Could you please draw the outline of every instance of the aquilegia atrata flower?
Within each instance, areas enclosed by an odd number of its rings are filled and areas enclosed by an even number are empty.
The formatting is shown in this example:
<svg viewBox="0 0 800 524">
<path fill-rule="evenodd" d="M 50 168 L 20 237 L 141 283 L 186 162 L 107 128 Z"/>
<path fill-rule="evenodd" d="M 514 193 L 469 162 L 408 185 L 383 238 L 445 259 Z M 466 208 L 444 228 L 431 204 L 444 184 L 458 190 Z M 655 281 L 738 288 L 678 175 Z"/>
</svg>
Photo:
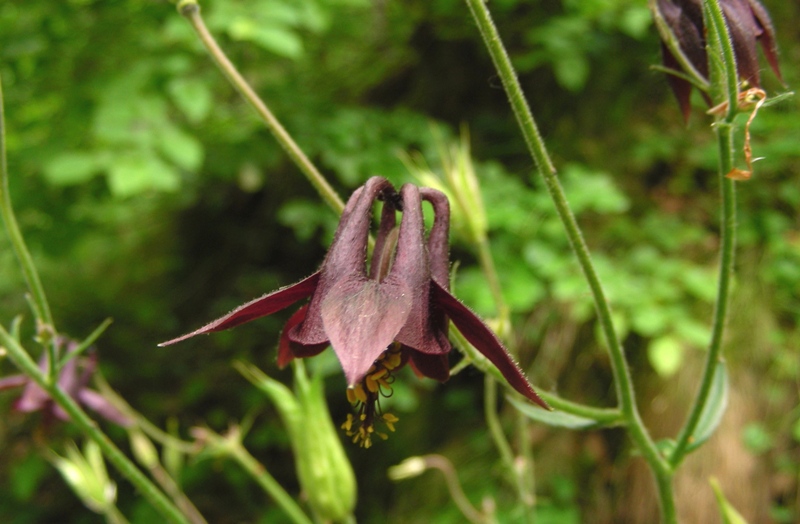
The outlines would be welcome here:
<svg viewBox="0 0 800 524">
<path fill-rule="evenodd" d="M 394 373 L 407 362 L 419 375 L 442 381 L 449 379 L 448 354 L 452 348 L 447 336 L 449 318 L 467 339 L 499 369 L 512 387 L 527 398 L 548 409 L 497 337 L 476 315 L 449 292 L 449 204 L 444 194 L 436 190 L 405 184 L 398 193 L 385 178 L 373 177 L 353 193 L 345 208 L 332 244 L 319 271 L 299 282 L 249 302 L 198 330 L 161 344 L 168 345 L 197 335 L 227 329 L 276 312 L 310 296 L 310 301 L 289 318 L 280 339 L 277 364 L 284 366 L 293 359 L 316 355 L 330 345 L 339 359 L 349 386 L 348 397 L 360 409 L 357 417 L 349 416 L 343 427 L 355 442 L 369 448 L 377 417 L 392 431 L 397 418 L 379 410 L 378 400 L 390 392 Z M 368 269 L 366 262 L 373 203 L 382 199 L 383 206 L 373 254 Z M 434 210 L 434 224 L 425 239 L 422 200 L 430 202 Z M 400 226 L 396 225 L 396 211 L 403 212 Z"/>
<path fill-rule="evenodd" d="M 122 426 L 127 426 L 132 422 L 124 415 L 107 399 L 98 392 L 89 388 L 88 383 L 97 366 L 96 353 L 91 353 L 86 357 L 81 356 L 70 359 L 59 371 L 58 384 L 66 393 L 81 405 L 89 408 L 107 420 Z M 0 391 L 11 388 L 24 386 L 22 394 L 14 403 L 14 409 L 21 412 L 31 412 L 42 411 L 47 419 L 56 418 L 62 420 L 69 420 L 69 416 L 59 405 L 54 402 L 47 392 L 25 375 L 13 375 L 0 379 Z M 68 354 L 78 349 L 78 343 L 60 336 L 57 343 L 60 354 L 62 349 Z M 44 355 L 39 362 L 40 369 L 47 369 L 47 359 Z"/>
<path fill-rule="evenodd" d="M 734 48 L 738 74 L 741 80 L 747 83 L 748 87 L 760 87 L 760 78 L 757 51 L 757 42 L 759 42 L 771 67 L 777 76 L 781 78 L 777 57 L 777 49 L 773 27 L 768 12 L 758 0 L 719 0 Z M 684 71 L 691 76 L 698 75 L 707 81 L 709 73 L 706 45 L 706 29 L 703 22 L 702 0 L 656 0 L 654 8 L 654 16 L 662 18 L 666 25 L 656 24 L 660 31 L 671 31 L 678 43 L 680 53 L 695 71 Z M 668 80 L 682 110 L 684 118 L 688 120 L 690 108 L 691 83 L 679 75 L 669 75 Z M 665 67 L 680 72 L 684 69 L 667 44 L 662 43 L 663 62 Z M 668 35 L 662 34 L 662 40 L 668 40 Z"/>
</svg>

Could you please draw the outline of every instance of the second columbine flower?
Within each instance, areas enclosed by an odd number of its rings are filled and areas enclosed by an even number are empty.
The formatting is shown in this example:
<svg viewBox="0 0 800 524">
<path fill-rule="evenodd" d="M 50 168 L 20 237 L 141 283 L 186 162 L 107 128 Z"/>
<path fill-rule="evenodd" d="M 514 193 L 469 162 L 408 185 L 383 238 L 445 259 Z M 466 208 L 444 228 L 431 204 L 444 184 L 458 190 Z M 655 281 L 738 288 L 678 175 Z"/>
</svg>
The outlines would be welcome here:
<svg viewBox="0 0 800 524">
<path fill-rule="evenodd" d="M 379 399 L 390 393 L 394 373 L 407 363 L 420 375 L 442 381 L 449 379 L 448 354 L 452 348 L 447 336 L 449 318 L 469 342 L 496 366 L 514 389 L 529 399 L 547 408 L 497 337 L 476 315 L 449 292 L 449 204 L 443 192 L 406 183 L 398 193 L 386 179 L 374 176 L 352 194 L 345 208 L 332 244 L 320 270 L 300 282 L 260 297 L 197 330 L 162 344 L 167 345 L 201 334 L 227 329 L 283 309 L 301 300 L 311 297 L 287 322 L 280 339 L 278 361 L 282 367 L 293 359 L 316 355 L 330 345 L 338 357 L 348 383 L 348 399 L 357 406 L 357 413 L 342 426 L 356 443 L 369 448 L 374 434 L 386 436 L 374 428 L 378 420 L 391 432 L 397 417 L 380 411 Z M 373 256 L 367 265 L 367 249 L 373 204 L 380 199 L 383 205 Z M 426 239 L 422 208 L 422 201 L 430 202 L 434 211 L 434 223 Z M 397 212 L 403 213 L 397 226 Z"/>
</svg>

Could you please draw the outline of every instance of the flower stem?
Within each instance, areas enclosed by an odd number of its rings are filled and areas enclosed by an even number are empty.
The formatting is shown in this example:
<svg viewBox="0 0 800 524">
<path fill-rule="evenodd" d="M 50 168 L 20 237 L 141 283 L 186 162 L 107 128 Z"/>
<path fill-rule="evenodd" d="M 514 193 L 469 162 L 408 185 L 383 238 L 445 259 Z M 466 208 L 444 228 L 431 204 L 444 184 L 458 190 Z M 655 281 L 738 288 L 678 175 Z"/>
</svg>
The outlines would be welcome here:
<svg viewBox="0 0 800 524">
<path fill-rule="evenodd" d="M 678 436 L 675 448 L 668 461 L 674 466 L 679 465 L 688 452 L 688 448 L 709 398 L 713 381 L 715 365 L 722 360 L 722 344 L 729 303 L 730 290 L 735 254 L 735 233 L 736 205 L 735 182 L 723 176 L 732 169 L 733 143 L 733 125 L 720 122 L 716 127 L 718 138 L 720 161 L 720 176 L 722 204 L 721 248 L 717 295 L 713 318 L 712 332 L 700 386 L 687 419 Z"/>
<path fill-rule="evenodd" d="M 267 472 L 266 468 L 249 453 L 240 442 L 227 438 L 223 445 L 227 455 L 246 470 L 250 475 L 281 508 L 294 524 L 313 524 L 311 520 L 294 500 L 275 479 Z M 214 438 L 224 439 L 224 437 L 212 436 Z"/>
<path fill-rule="evenodd" d="M 488 374 L 484 374 L 484 414 L 490 434 L 505 466 L 512 476 L 523 511 L 526 517 L 531 513 L 528 501 L 532 500 L 533 494 L 528 492 L 527 487 L 523 473 L 515 465 L 514 453 L 503 431 L 497 412 L 497 380 Z"/>
<path fill-rule="evenodd" d="M 344 203 L 322 174 L 318 170 L 293 139 L 224 53 L 207 28 L 200 13 L 200 8 L 195 0 L 183 0 L 178 5 L 179 12 L 191 25 L 216 64 L 232 85 L 256 111 L 280 145 L 317 191 L 325 202 L 339 215 L 344 210 Z"/>
<path fill-rule="evenodd" d="M 36 318 L 38 338 L 47 347 L 49 376 L 51 382 L 55 382 L 57 375 L 57 359 L 55 341 L 53 335 L 55 331 L 52 315 L 38 272 L 26 245 L 14 213 L 10 194 L 5 135 L 5 119 L 2 83 L 0 78 L 0 212 L 11 242 L 12 248 L 21 267 L 23 275 L 32 298 L 31 302 Z"/>
<path fill-rule="evenodd" d="M 466 0 L 486 46 L 497 70 L 530 153 L 553 201 L 574 253 L 590 288 L 609 353 L 620 410 L 626 420 L 630 436 L 655 475 L 661 501 L 663 521 L 676 522 L 674 495 L 670 483 L 672 469 L 660 454 L 642 421 L 636 403 L 632 381 L 624 352 L 613 326 L 610 308 L 577 222 L 569 206 L 553 165 L 524 96 L 516 74 L 484 0 Z"/>
<path fill-rule="evenodd" d="M 678 436 L 675 447 L 669 459 L 673 467 L 677 467 L 687 454 L 695 431 L 709 399 L 716 365 L 722 360 L 722 344 L 729 305 L 730 290 L 735 256 L 736 201 L 735 182 L 725 176 L 733 170 L 734 149 L 733 138 L 735 129 L 734 122 L 737 111 L 738 88 L 735 55 L 726 23 L 718 0 L 706 0 L 704 7 L 709 21 L 713 26 L 719 48 L 710 50 L 719 54 L 723 62 L 723 76 L 717 80 L 723 86 L 717 86 L 713 93 L 718 99 L 727 98 L 728 104 L 726 113 L 723 119 L 715 123 L 718 145 L 718 173 L 722 203 L 721 218 L 721 233 L 720 263 L 716 299 L 713 317 L 712 332 L 700 386 L 686 421 Z"/>
<path fill-rule="evenodd" d="M 69 415 L 70 419 L 84 434 L 98 445 L 103 453 L 122 475 L 130 481 L 148 501 L 167 521 L 180 524 L 188 524 L 189 522 L 173 503 L 130 461 L 84 412 L 69 395 L 60 388 L 57 383 L 52 383 L 14 338 L 0 325 L 0 342 L 5 348 L 9 357 L 17 367 L 43 389 Z"/>
</svg>

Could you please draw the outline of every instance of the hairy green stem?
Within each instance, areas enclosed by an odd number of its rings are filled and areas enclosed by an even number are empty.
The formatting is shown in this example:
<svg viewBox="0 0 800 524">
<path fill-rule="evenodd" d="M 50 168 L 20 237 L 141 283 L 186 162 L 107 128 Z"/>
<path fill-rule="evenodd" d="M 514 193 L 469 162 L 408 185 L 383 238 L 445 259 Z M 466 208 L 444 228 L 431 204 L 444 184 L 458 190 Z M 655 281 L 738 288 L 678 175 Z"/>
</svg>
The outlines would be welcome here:
<svg viewBox="0 0 800 524">
<path fill-rule="evenodd" d="M 737 73 L 734 50 L 725 20 L 718 0 L 706 0 L 704 7 L 708 22 L 712 24 L 719 50 L 709 49 L 710 53 L 718 52 L 723 62 L 723 74 L 719 82 L 724 84 L 715 88 L 716 102 L 721 102 L 724 97 L 728 100 L 728 107 L 724 118 L 715 123 L 718 145 L 718 177 L 720 181 L 721 207 L 721 224 L 720 229 L 721 243 L 717 294 L 714 309 L 712 331 L 700 386 L 686 421 L 680 431 L 673 451 L 668 460 L 675 468 L 685 458 L 703 412 L 709 400 L 716 366 L 722 359 L 722 345 L 730 301 L 730 290 L 735 260 L 736 224 L 736 201 L 735 182 L 725 176 L 733 170 L 735 151 L 733 141 L 735 128 L 734 120 L 738 111 L 738 94 Z"/>
<path fill-rule="evenodd" d="M 710 23 L 720 49 L 714 49 L 715 38 L 709 38 L 709 70 L 713 73 L 715 66 L 715 53 L 718 52 L 723 66 L 721 79 L 715 79 L 723 85 L 711 85 L 712 97 L 718 98 L 725 97 L 728 103 L 725 120 L 730 125 L 738 112 L 738 96 L 739 90 L 736 60 L 732 42 L 719 0 L 704 0 L 704 12 L 708 15 L 704 17 L 706 24 Z M 717 104 L 723 100 L 714 100 Z M 722 155 L 719 160 L 722 162 Z M 710 77 L 714 79 L 714 74 Z M 729 172 L 725 171 L 723 175 Z"/>
<path fill-rule="evenodd" d="M 733 169 L 733 137 L 734 125 L 723 122 L 716 125 L 719 150 L 719 175 L 721 187 L 722 211 L 720 263 L 716 301 L 714 310 L 712 332 L 700 386 L 686 421 L 680 432 L 673 452 L 670 457 L 671 464 L 678 466 L 687 453 L 702 413 L 709 399 L 716 365 L 722 360 L 722 344 L 730 299 L 730 291 L 735 255 L 735 237 L 736 205 L 735 182 L 724 176 Z"/>
<path fill-rule="evenodd" d="M 344 210 L 344 204 L 340 197 L 292 138 L 289 134 L 224 53 L 207 28 L 200 13 L 200 8 L 195 0 L 184 0 L 178 4 L 178 10 L 189 22 L 218 67 L 233 86 L 256 111 L 279 144 L 328 205 L 339 214 Z"/>
<path fill-rule="evenodd" d="M 2 83 L 0 79 L 0 213 L 8 233 L 12 248 L 19 263 L 32 299 L 31 303 L 36 317 L 37 331 L 37 336 L 47 349 L 48 359 L 48 372 L 50 381 L 55 383 L 57 375 L 57 365 L 56 344 L 54 338 L 55 329 L 51 312 L 38 272 L 26 245 L 14 213 L 10 194 L 5 135 L 5 119 Z"/>
<path fill-rule="evenodd" d="M 554 203 L 558 215 L 564 227 L 571 246 L 591 290 L 600 324 L 607 344 L 620 409 L 627 423 L 629 434 L 655 475 L 662 509 L 662 517 L 665 522 L 676 522 L 674 495 L 669 480 L 672 474 L 671 466 L 660 454 L 642 421 L 636 403 L 632 380 L 623 349 L 614 329 L 609 305 L 576 220 L 569 206 L 555 170 L 525 98 L 513 67 L 488 10 L 483 0 L 466 0 L 497 70 L 531 155 Z"/>
<path fill-rule="evenodd" d="M 84 434 L 98 445 L 104 454 L 123 476 L 131 482 L 148 501 L 167 521 L 180 524 L 188 524 L 189 522 L 173 503 L 129 460 L 86 414 L 69 395 L 60 388 L 57 383 L 52 383 L 14 338 L 0 325 L 0 342 L 6 349 L 8 356 L 17 367 L 38 385 L 69 415 L 70 419 Z"/>
</svg>

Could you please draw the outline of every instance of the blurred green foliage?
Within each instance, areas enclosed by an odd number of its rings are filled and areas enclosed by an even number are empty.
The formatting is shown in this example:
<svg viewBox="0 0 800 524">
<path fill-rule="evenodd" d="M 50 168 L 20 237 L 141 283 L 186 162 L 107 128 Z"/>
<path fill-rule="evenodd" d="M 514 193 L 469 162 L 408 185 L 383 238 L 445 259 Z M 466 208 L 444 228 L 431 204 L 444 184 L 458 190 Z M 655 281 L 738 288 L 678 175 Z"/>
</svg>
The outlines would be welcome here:
<svg viewBox="0 0 800 524">
<path fill-rule="evenodd" d="M 98 344 L 102 369 L 120 394 L 157 424 L 177 417 L 184 437 L 190 426 L 205 423 L 220 431 L 253 410 L 262 413 L 244 443 L 292 493 L 297 487 L 287 439 L 272 408 L 228 364 L 237 357 L 255 362 L 272 376 L 290 379 L 273 364 L 281 317 L 163 350 L 154 344 L 196 326 L 250 298 L 311 273 L 322 258 L 336 221 L 206 56 L 189 27 L 166 1 L 13 0 L 0 3 L 0 70 L 5 90 L 12 193 L 19 220 L 42 274 L 59 327 L 80 338 L 109 316 L 116 322 Z M 369 176 L 382 173 L 396 184 L 410 179 L 399 153 L 417 151 L 436 170 L 441 139 L 453 140 L 461 123 L 469 125 L 496 264 L 515 319 L 516 347 L 535 384 L 596 406 L 613 403 L 610 373 L 593 326 L 592 301 L 543 187 L 527 182 L 532 168 L 498 82 L 462 1 L 368 2 L 364 0 L 208 0 L 201 3 L 209 25 L 231 57 L 300 144 L 345 195 Z M 707 339 L 714 291 L 718 224 L 714 142 L 699 104 L 687 129 L 661 75 L 647 68 L 659 61 L 658 43 L 643 0 L 542 1 L 494 0 L 491 5 L 596 260 L 644 398 L 679 399 L 676 375 L 698 362 Z M 797 383 L 800 379 L 800 186 L 798 182 L 800 121 L 797 98 L 761 111 L 752 128 L 756 170 L 752 181 L 739 185 L 739 263 L 727 353 L 734 377 L 759 383 L 750 405 L 759 418 L 740 430 L 742 442 L 775 479 L 769 496 L 775 520 L 790 523 L 798 518 L 797 482 L 800 460 Z M 397 388 L 398 433 L 372 450 L 348 449 L 359 479 L 358 519 L 364 522 L 461 522 L 440 481 L 427 477 L 393 486 L 386 478 L 386 468 L 408 456 L 435 451 L 453 460 L 473 502 L 492 495 L 501 509 L 509 493 L 481 418 L 480 374 L 466 370 L 443 388 L 408 377 Z M 627 450 L 614 430 L 573 439 L 594 445 L 595 454 L 558 445 L 565 431 L 543 429 L 536 434 L 536 455 L 556 455 L 538 466 L 539 522 L 616 521 L 634 501 L 600 481 L 628 463 Z M 39 456 L 42 443 L 70 436 L 69 427 L 38 428 L 36 418 L 13 413 L 0 419 L 0 516 L 4 522 L 97 522 Z M 186 466 L 182 482 L 212 522 L 275 521 L 280 518 L 246 477 L 229 464 L 206 462 Z M 800 8 L 793 2 L 766 1 L 776 23 L 785 80 L 800 86 Z M 489 318 L 495 310 L 466 240 L 455 236 L 453 258 L 459 262 L 456 289 L 461 299 Z M 22 282 L 5 237 L 0 234 L 0 320 L 27 312 Z M 152 522 L 153 514 L 126 485 L 120 485 L 120 506 L 133 522 Z M 328 378 L 330 409 L 341 420 L 348 409 L 340 376 Z M 8 413 L 14 396 L 0 394 L 0 412 Z M 770 93 L 785 89 L 765 74 Z M 0 359 L 0 373 L 11 374 L 11 365 Z M 680 419 L 686 404 L 669 406 Z"/>
</svg>

